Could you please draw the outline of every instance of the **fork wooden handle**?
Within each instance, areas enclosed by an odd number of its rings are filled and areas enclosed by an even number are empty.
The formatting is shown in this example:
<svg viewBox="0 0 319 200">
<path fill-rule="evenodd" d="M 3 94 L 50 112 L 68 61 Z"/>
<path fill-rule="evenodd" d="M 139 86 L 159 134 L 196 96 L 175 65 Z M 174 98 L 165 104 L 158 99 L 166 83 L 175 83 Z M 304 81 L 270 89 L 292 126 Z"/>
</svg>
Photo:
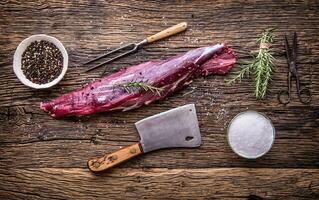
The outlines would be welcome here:
<svg viewBox="0 0 319 200">
<path fill-rule="evenodd" d="M 88 168 L 93 172 L 101 172 L 106 170 L 112 167 L 128 160 L 138 155 L 143 154 L 141 150 L 139 142 L 130 146 L 125 147 L 114 152 L 109 154 L 104 155 L 103 157 L 90 159 L 87 163 L 88 164 Z"/>
<path fill-rule="evenodd" d="M 187 24 L 186 22 L 182 22 L 182 23 L 175 25 L 162 31 L 151 36 L 147 37 L 147 42 L 150 43 L 151 43 L 158 40 L 168 37 L 181 32 L 187 29 Z"/>
</svg>

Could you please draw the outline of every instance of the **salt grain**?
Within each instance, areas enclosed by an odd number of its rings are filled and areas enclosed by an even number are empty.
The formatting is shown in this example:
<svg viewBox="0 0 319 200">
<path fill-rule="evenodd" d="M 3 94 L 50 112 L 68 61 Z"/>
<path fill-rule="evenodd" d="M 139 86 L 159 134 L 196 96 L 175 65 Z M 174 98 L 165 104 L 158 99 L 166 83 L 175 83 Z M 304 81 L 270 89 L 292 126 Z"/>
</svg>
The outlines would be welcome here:
<svg viewBox="0 0 319 200">
<path fill-rule="evenodd" d="M 228 128 L 228 140 L 229 144 L 235 153 L 243 157 L 252 159 L 257 158 L 263 155 L 269 151 L 274 141 L 275 137 L 275 130 L 270 120 L 263 115 L 257 112 L 251 111 L 248 111 L 241 113 L 234 118 L 231 122 Z"/>
</svg>

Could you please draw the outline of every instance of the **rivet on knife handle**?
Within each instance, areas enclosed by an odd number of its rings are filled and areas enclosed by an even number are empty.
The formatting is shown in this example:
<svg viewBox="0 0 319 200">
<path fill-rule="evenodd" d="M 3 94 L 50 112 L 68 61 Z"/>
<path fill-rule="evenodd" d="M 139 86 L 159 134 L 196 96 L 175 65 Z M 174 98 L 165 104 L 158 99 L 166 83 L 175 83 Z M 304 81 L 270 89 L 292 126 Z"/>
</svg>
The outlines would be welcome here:
<svg viewBox="0 0 319 200">
<path fill-rule="evenodd" d="M 187 24 L 186 22 L 182 22 L 182 23 L 175 25 L 162 31 L 151 36 L 147 37 L 147 42 L 150 43 L 151 43 L 158 40 L 168 37 L 181 32 L 187 29 Z"/>
<path fill-rule="evenodd" d="M 128 160 L 138 155 L 143 154 L 141 150 L 139 142 L 130 146 L 125 147 L 110 154 L 107 154 L 100 158 L 96 158 L 88 160 L 88 165 L 89 169 L 93 172 L 101 172 L 106 170 L 112 167 Z"/>
</svg>

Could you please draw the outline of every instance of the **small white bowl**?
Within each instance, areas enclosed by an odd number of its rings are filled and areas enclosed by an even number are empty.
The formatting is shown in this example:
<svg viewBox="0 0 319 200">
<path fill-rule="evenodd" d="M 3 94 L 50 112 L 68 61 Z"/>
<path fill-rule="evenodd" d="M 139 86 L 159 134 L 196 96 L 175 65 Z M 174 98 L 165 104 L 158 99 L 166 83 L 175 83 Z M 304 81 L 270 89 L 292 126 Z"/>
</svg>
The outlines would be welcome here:
<svg viewBox="0 0 319 200">
<path fill-rule="evenodd" d="M 275 139 L 275 128 L 273 124 L 270 119 L 266 116 L 258 112 L 254 111 L 247 110 L 236 115 L 231 121 L 228 126 L 227 131 L 227 137 L 228 143 L 232 150 L 238 155 L 244 158 L 249 159 L 256 159 L 266 154 L 272 147 L 274 143 Z M 240 130 L 238 126 L 241 126 Z"/>
<path fill-rule="evenodd" d="M 35 89 L 40 89 L 49 88 L 57 84 L 64 76 L 67 70 L 68 66 L 68 55 L 66 50 L 61 42 L 57 39 L 51 36 L 50 36 L 43 34 L 39 34 L 37 35 L 33 35 L 23 40 L 18 46 L 15 52 L 13 62 L 13 68 L 14 72 L 19 80 L 25 85 Z M 21 65 L 22 55 L 26 49 L 32 42 L 36 41 L 40 41 L 42 40 L 47 41 L 52 43 L 59 49 L 62 54 L 63 58 L 63 68 L 61 74 L 55 79 L 48 83 L 44 84 L 38 84 L 34 83 L 27 79 L 23 72 L 21 68 Z"/>
</svg>

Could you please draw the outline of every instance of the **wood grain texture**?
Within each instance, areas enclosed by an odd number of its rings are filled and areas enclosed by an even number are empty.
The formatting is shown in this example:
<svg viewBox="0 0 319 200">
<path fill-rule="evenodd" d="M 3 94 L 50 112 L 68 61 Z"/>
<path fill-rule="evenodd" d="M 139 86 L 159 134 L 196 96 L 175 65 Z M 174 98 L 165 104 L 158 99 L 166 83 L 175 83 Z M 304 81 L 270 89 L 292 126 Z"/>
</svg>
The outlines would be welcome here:
<svg viewBox="0 0 319 200">
<path fill-rule="evenodd" d="M 267 199 L 318 199 L 319 133 L 319 1 L 220 1 L 101 1 L 97 0 L 69 1 L 44 0 L 27 2 L 6 0 L 0 2 L 0 165 L 0 199 L 64 199 L 69 198 L 84 199 L 102 197 L 102 194 L 109 193 L 111 198 L 123 197 L 152 199 L 156 198 L 213 199 L 244 199 L 251 195 L 257 195 Z M 99 70 L 87 74 L 82 72 L 89 66 L 80 66 L 87 60 L 126 43 L 139 41 L 150 35 L 183 21 L 188 23 L 187 31 L 163 40 L 155 42 L 146 46 L 138 52 L 108 65 L 107 72 L 110 73 L 121 68 L 153 59 L 163 59 L 191 49 L 219 42 L 225 42 L 235 50 L 240 61 L 247 61 L 250 57 L 248 52 L 257 48 L 256 40 L 263 29 L 274 26 L 276 39 L 274 46 L 276 61 L 276 70 L 266 100 L 256 101 L 252 94 L 252 81 L 245 78 L 243 82 L 230 87 L 225 85 L 225 79 L 231 79 L 240 69 L 236 67 L 226 76 L 212 76 L 195 80 L 192 84 L 166 99 L 133 111 L 105 113 L 79 118 L 53 119 L 39 109 L 39 103 L 75 89 L 99 77 Z M 149 116 L 188 103 L 195 103 L 199 119 L 203 145 L 197 149 L 172 149 L 156 151 L 142 156 L 122 165 L 108 174 L 97 176 L 90 174 L 86 168 L 87 159 L 136 143 L 139 139 L 134 126 L 134 122 Z M 30 89 L 21 84 L 14 75 L 12 68 L 12 58 L 16 47 L 25 37 L 40 33 L 51 35 L 59 39 L 65 46 L 69 54 L 69 69 L 64 79 L 55 88 L 39 91 Z M 260 159 L 254 160 L 245 160 L 236 156 L 229 147 L 226 140 L 226 128 L 230 120 L 238 113 L 247 109 L 260 111 L 270 117 L 276 127 L 276 141 L 270 152 Z M 299 38 L 298 62 L 301 84 L 310 88 L 312 93 L 312 101 L 310 105 L 303 105 L 298 101 L 293 84 L 292 102 L 286 106 L 279 104 L 277 100 L 277 93 L 287 86 L 287 66 L 284 54 L 283 35 L 290 34 L 297 30 Z M 147 181 L 138 184 L 139 176 Z M 103 183 L 96 187 L 92 187 L 96 182 Z M 47 189 L 46 184 L 52 187 Z"/>
<path fill-rule="evenodd" d="M 147 42 L 150 43 L 157 41 L 161 39 L 168 38 L 170 36 L 175 35 L 181 32 L 186 30 L 187 26 L 187 24 L 186 22 L 182 22 L 182 23 L 177 24 L 159 32 L 146 38 Z"/>
<path fill-rule="evenodd" d="M 41 168 L 39 169 L 26 169 L 0 170 L 0 176 L 2 183 L 0 186 L 0 198 L 20 199 L 49 199 L 53 198 L 58 199 L 250 199 L 278 199 L 290 199 L 294 200 L 309 199 L 319 199 L 319 169 L 313 169 L 304 170 L 300 169 L 250 169 L 246 168 L 192 169 L 167 169 L 163 168 L 141 169 L 113 169 L 107 173 L 95 175 L 84 169 L 71 168 L 67 169 L 53 168 Z M 18 181 L 19 187 L 14 186 Z"/>
<path fill-rule="evenodd" d="M 104 172 L 113 167 L 129 160 L 130 159 L 143 153 L 141 150 L 140 143 L 138 143 L 116 150 L 115 152 L 107 153 L 104 155 L 99 157 L 91 158 L 88 160 L 87 165 L 90 170 L 97 173 L 100 172 Z"/>
</svg>

